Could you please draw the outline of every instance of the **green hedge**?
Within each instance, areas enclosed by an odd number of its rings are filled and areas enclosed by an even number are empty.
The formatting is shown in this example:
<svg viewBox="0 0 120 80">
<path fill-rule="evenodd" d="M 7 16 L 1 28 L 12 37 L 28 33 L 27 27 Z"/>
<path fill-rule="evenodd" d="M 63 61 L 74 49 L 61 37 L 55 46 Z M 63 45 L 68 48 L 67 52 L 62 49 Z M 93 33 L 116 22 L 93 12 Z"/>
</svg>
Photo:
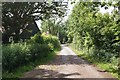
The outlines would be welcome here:
<svg viewBox="0 0 120 80">
<path fill-rule="evenodd" d="M 5 46 L 3 46 L 3 55 L 2 59 L 3 63 L 2 62 L 3 70 L 11 71 L 18 67 L 29 63 L 34 61 L 39 58 L 45 58 L 43 57 L 47 56 L 48 53 L 50 53 L 50 46 L 49 46 L 45 44 L 41 44 L 43 45 L 39 44 L 35 43 L 37 44 L 29 44 L 23 43 L 25 44 L 15 43 L 17 44 L 12 44 Z"/>
<path fill-rule="evenodd" d="M 31 40 L 28 41 L 29 43 L 33 43 L 46 44 L 50 46 L 51 47 L 53 47 L 53 49 L 60 49 L 60 44 L 59 39 L 55 36 L 48 34 L 43 33 L 42 35 L 38 33 L 39 34 L 35 34 L 32 38 L 31 36 Z"/>
<path fill-rule="evenodd" d="M 35 61 L 36 60 L 41 58 L 41 59 L 48 56 L 48 54 L 52 53 L 51 51 L 55 50 L 56 49 L 60 49 L 60 44 L 58 38 L 54 36 L 50 35 L 42 35 L 42 36 L 38 33 L 39 34 L 35 34 L 31 39 L 26 42 L 20 43 L 14 43 L 6 45 L 3 45 L 2 48 L 3 54 L 2 61 L 3 71 L 7 71 L 10 72 L 16 68 L 30 63 Z"/>
<path fill-rule="evenodd" d="M 49 34 L 50 35 L 46 34 L 48 35 L 42 34 L 42 36 L 44 44 L 48 44 L 53 45 L 54 50 L 55 49 L 59 49 L 60 48 L 60 44 L 59 39 L 55 36 L 53 36 Z"/>
</svg>

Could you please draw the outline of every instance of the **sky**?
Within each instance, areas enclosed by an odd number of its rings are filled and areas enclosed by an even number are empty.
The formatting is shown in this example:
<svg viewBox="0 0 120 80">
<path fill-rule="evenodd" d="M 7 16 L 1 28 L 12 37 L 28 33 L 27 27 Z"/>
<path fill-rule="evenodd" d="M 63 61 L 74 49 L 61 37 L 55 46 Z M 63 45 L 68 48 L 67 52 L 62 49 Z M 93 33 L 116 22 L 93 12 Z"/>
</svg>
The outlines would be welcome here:
<svg viewBox="0 0 120 80">
<path fill-rule="evenodd" d="M 103 14 L 108 12 L 110 15 L 114 9 L 114 7 L 112 6 L 110 7 L 106 10 L 105 11 L 104 7 L 100 8 L 100 12 Z"/>
<path fill-rule="evenodd" d="M 68 0 L 70 1 L 67 0 L 63 0 L 66 1 L 68 1 L 68 6 L 67 16 L 64 17 L 63 22 L 65 22 L 68 18 L 69 16 L 72 12 L 72 10 L 75 4 L 77 3 L 78 3 L 79 0 L 76 0 L 76 3 L 74 4 L 71 4 L 71 1 L 73 0 Z M 109 8 L 105 10 L 104 7 L 100 8 L 100 12 L 103 14 L 109 12 L 107 13 L 111 14 L 114 8 L 115 7 L 110 6 L 112 7 L 109 7 Z M 35 22 L 37 23 L 39 29 L 41 30 L 41 22 L 43 21 L 39 20 Z"/>
<path fill-rule="evenodd" d="M 41 22 L 43 21 L 39 20 L 37 21 L 35 21 L 39 29 L 40 31 L 41 29 Z"/>
</svg>

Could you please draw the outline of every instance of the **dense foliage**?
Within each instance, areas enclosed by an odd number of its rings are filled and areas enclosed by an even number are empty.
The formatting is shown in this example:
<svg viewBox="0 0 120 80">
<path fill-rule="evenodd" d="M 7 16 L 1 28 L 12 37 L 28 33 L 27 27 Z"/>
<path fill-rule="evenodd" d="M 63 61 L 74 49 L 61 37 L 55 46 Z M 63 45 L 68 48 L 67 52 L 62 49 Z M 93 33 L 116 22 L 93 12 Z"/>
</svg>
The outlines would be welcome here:
<svg viewBox="0 0 120 80">
<path fill-rule="evenodd" d="M 2 41 L 3 43 L 2 50 L 3 48 L 2 53 L 3 53 L 2 57 L 3 75 L 4 73 L 4 72 L 8 71 L 8 74 L 13 71 L 15 71 L 16 68 L 29 64 L 34 63 L 38 59 L 46 59 L 46 55 L 48 58 L 48 56 L 52 57 L 49 54 L 55 53 L 53 51 L 60 49 L 60 43 L 57 37 L 51 35 L 38 33 L 39 34 L 34 34 L 38 32 L 38 28 L 35 22 L 38 20 L 42 20 L 51 18 L 52 17 L 63 17 L 65 13 L 66 10 L 64 9 L 67 7 L 67 3 L 66 5 L 61 5 L 64 3 L 63 0 L 59 2 L 57 1 L 52 1 L 34 2 L 14 2 L 16 1 L 10 2 L 3 2 L 2 5 Z M 14 43 L 8 43 L 12 40 L 12 38 Z M 33 36 L 31 39 L 29 38 L 32 36 Z M 7 75 L 6 73 L 5 77 Z M 25 42 L 22 42 L 23 41 Z"/>
<path fill-rule="evenodd" d="M 60 49 L 60 43 L 57 37 L 49 34 L 43 33 L 42 35 L 38 33 L 39 34 L 35 34 L 32 38 L 31 36 L 31 40 L 28 41 L 28 43 L 36 43 L 45 44 L 53 46 L 53 49 Z"/>
<path fill-rule="evenodd" d="M 29 64 L 37 60 L 38 59 L 42 59 L 49 55 L 50 54 L 56 49 L 60 49 L 60 42 L 64 44 L 66 40 L 67 41 L 73 45 L 76 49 L 81 51 L 86 55 L 92 59 L 93 59 L 99 62 L 110 63 L 110 67 L 108 68 L 112 68 L 108 71 L 114 72 L 118 72 L 118 67 L 120 66 L 119 62 L 120 58 L 119 59 L 120 49 L 120 16 L 118 12 L 120 9 L 119 3 L 114 4 L 110 3 L 110 4 L 98 2 L 81 2 L 76 5 L 73 10 L 72 13 L 69 18 L 65 24 L 61 23 L 63 21 L 57 22 L 54 17 L 60 18 L 57 16 L 63 16 L 65 12 L 65 7 L 62 7 L 61 3 L 56 2 L 52 2 L 51 5 L 49 3 L 45 2 L 37 3 L 35 2 L 31 3 L 27 2 L 23 3 L 15 2 L 11 2 L 9 3 L 3 3 L 3 22 L 2 22 L 4 29 L 5 29 L 3 34 L 9 39 L 10 36 L 15 36 L 15 40 L 14 41 L 18 43 L 5 44 L 2 46 L 3 52 L 2 59 L 3 73 L 7 71 L 8 73 L 11 72 L 17 68 L 24 65 Z M 29 24 L 35 24 L 35 20 L 39 20 L 39 19 L 43 20 L 42 24 L 41 25 L 42 30 L 41 33 L 38 33 L 34 35 L 31 39 L 26 41 L 27 42 L 17 42 L 20 40 L 20 36 L 23 31 L 27 31 L 29 32 L 33 29 L 29 30 L 25 27 Z M 101 14 L 99 11 L 100 7 L 104 7 L 106 9 L 110 8 L 107 6 L 114 6 L 114 10 L 113 11 L 111 15 L 109 13 Z M 37 13 L 40 15 L 31 16 L 35 13 Z"/>
<path fill-rule="evenodd" d="M 42 36 L 39 34 L 35 34 L 32 38 L 32 39 L 26 42 L 22 43 L 14 43 L 7 45 L 3 45 L 3 55 L 2 59 L 3 63 L 2 66 L 3 64 L 3 71 L 7 71 L 12 72 L 10 71 L 14 70 L 19 67 L 33 62 L 36 60 L 41 58 L 42 59 L 47 56 L 53 52 L 50 52 L 56 49 L 60 49 L 60 45 L 57 37 L 49 35 L 42 35 Z"/>
<path fill-rule="evenodd" d="M 62 19 L 58 21 L 57 22 L 55 18 L 52 19 L 48 19 L 43 21 L 41 25 L 42 31 L 43 32 L 48 33 L 53 35 L 58 36 L 59 39 L 61 43 L 65 43 L 67 40 L 66 26 L 65 25 L 62 21 Z"/>
<path fill-rule="evenodd" d="M 102 15 L 99 11 L 99 6 L 103 7 L 102 6 L 101 3 L 92 2 L 88 2 L 84 3 L 85 2 L 81 2 L 75 6 L 69 19 L 66 23 L 66 24 L 68 28 L 68 34 L 69 38 L 72 38 L 69 40 L 72 40 L 72 43 L 76 49 L 83 51 L 85 54 L 97 59 L 100 61 L 113 63 L 114 65 L 113 69 L 118 70 L 118 60 L 120 52 L 120 21 L 119 23 L 120 17 L 118 13 L 117 14 L 117 9 L 116 11 L 115 9 L 111 15 L 107 13 L 103 14 Z M 114 62 L 115 61 L 117 62 Z"/>
<path fill-rule="evenodd" d="M 55 36 L 50 35 L 46 34 L 42 34 L 42 36 L 44 44 L 47 44 L 53 46 L 53 49 L 57 48 L 60 49 L 60 43 L 57 37 Z"/>
<path fill-rule="evenodd" d="M 14 2 L 3 2 L 2 5 L 2 26 L 4 27 L 4 31 L 2 32 L 4 32 L 3 36 L 5 36 L 5 39 L 3 39 L 5 43 L 9 41 L 8 40 L 9 37 L 14 35 L 15 38 L 14 39 L 17 43 L 20 39 L 21 34 L 25 31 L 25 32 L 29 32 L 33 30 L 31 28 L 30 31 L 27 27 L 27 25 L 34 24 L 36 25 L 35 21 L 38 20 L 49 19 L 51 17 L 55 17 L 53 16 L 59 17 L 64 16 L 65 12 L 65 7 L 68 5 L 62 5 L 63 1 L 57 2 L 59 1 L 54 1 L 53 3 L 53 0 L 50 4 L 48 1 L 34 2 L 16 2 L 12 1 Z"/>
</svg>

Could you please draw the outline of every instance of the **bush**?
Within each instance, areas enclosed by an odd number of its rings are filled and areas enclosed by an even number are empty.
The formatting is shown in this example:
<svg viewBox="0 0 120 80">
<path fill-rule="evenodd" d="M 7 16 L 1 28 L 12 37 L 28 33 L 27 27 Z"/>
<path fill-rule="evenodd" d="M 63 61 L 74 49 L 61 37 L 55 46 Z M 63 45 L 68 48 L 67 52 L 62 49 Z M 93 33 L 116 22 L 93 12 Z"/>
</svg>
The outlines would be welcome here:
<svg viewBox="0 0 120 80">
<path fill-rule="evenodd" d="M 46 44 L 52 44 L 54 48 L 55 49 L 56 49 L 60 48 L 60 44 L 59 39 L 55 36 L 53 36 L 49 34 L 45 35 L 47 34 L 42 34 L 43 42 Z"/>
<path fill-rule="evenodd" d="M 43 41 L 43 38 L 42 38 L 40 33 L 35 34 L 32 38 L 31 36 L 31 39 L 26 42 L 30 43 L 41 43 L 42 45 Z"/>
<path fill-rule="evenodd" d="M 53 36 L 49 34 L 45 34 L 43 33 L 42 35 L 38 33 L 39 34 L 35 34 L 32 38 L 31 36 L 31 40 L 27 41 L 30 43 L 33 43 L 46 44 L 48 45 L 49 43 L 49 47 L 51 44 L 51 49 L 53 45 L 53 49 L 60 49 L 60 44 L 59 39 L 55 36 Z"/>
<path fill-rule="evenodd" d="M 10 72 L 11 71 L 18 67 L 22 66 L 26 64 L 30 64 L 28 63 L 33 62 L 38 59 L 41 58 L 41 59 L 48 56 L 49 53 L 50 55 L 51 51 L 53 51 L 55 49 L 60 49 L 60 43 L 57 37 L 50 35 L 42 35 L 42 36 L 38 33 L 39 34 L 35 34 L 31 39 L 26 42 L 18 43 L 14 43 L 6 45 L 1 46 L 3 47 L 3 59 L 2 57 L 3 65 L 2 63 L 3 67 L 3 71 L 5 70 L 6 72 L 6 70 Z"/>
<path fill-rule="evenodd" d="M 43 58 L 49 54 L 50 52 L 50 47 L 48 45 L 44 44 L 40 45 L 42 44 L 36 44 L 38 43 L 34 44 L 29 44 L 23 43 L 25 44 L 18 43 L 14 43 L 9 45 L 4 45 L 3 48 L 3 56 L 2 60 L 3 62 L 2 67 L 3 65 L 3 70 L 11 71 L 16 68 L 20 66 L 22 66 L 29 63 L 34 61 L 39 58 Z"/>
<path fill-rule="evenodd" d="M 42 58 L 46 56 L 50 53 L 51 49 L 51 47 L 45 44 L 41 44 L 35 43 L 37 44 L 32 44 L 30 48 L 31 52 L 31 58 L 33 62 L 35 59 Z"/>
</svg>

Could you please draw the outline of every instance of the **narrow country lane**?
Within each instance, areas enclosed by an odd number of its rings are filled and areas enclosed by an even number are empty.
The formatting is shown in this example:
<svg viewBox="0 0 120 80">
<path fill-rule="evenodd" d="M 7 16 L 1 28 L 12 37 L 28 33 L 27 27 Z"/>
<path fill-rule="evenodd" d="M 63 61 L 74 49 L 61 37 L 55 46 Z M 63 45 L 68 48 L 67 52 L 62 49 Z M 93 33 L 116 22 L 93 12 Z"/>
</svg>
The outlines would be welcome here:
<svg viewBox="0 0 120 80">
<path fill-rule="evenodd" d="M 49 63 L 44 65 L 40 65 L 38 66 L 33 70 L 26 73 L 21 77 L 23 78 L 112 78 L 112 77 L 109 73 L 105 72 L 102 72 L 101 70 L 90 64 L 86 61 L 76 55 L 71 49 L 64 45 L 60 45 L 62 46 L 62 48 L 61 52 L 57 55 L 55 59 Z"/>
</svg>

